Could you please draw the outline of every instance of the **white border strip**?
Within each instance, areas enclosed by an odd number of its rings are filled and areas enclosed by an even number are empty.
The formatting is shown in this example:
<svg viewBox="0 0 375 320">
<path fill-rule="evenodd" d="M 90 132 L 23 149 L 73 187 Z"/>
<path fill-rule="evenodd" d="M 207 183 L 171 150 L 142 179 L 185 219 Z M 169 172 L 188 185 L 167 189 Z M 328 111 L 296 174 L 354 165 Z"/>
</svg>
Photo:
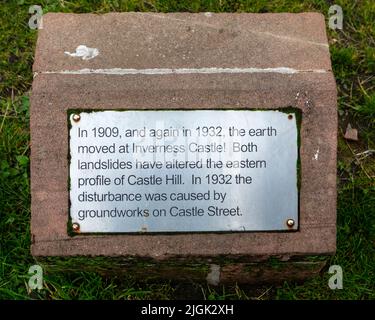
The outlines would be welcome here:
<svg viewBox="0 0 375 320">
<path fill-rule="evenodd" d="M 181 74 L 234 74 L 269 73 L 291 74 L 312 72 L 313 73 L 325 73 L 329 71 L 321 69 L 301 70 L 285 67 L 279 67 L 275 68 L 179 68 L 175 69 L 169 68 L 137 69 L 109 68 L 111 69 L 88 69 L 88 68 L 76 70 L 47 71 L 35 73 L 48 74 L 62 74 L 79 75 L 92 74 L 115 75 L 158 75 Z"/>
</svg>

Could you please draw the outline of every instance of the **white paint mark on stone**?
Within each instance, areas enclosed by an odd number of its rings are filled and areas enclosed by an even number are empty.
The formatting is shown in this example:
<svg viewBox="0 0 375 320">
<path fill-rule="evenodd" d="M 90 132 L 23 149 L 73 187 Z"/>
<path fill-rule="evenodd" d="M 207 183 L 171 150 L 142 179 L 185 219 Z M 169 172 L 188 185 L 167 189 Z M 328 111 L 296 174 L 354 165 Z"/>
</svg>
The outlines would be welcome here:
<svg viewBox="0 0 375 320">
<path fill-rule="evenodd" d="M 203 14 L 207 17 L 212 17 L 212 13 L 210 12 L 206 12 Z"/>
<path fill-rule="evenodd" d="M 71 52 L 65 51 L 64 53 L 72 57 L 80 57 L 84 60 L 89 60 L 99 55 L 99 50 L 96 48 L 90 48 L 84 45 L 80 45 L 76 48 L 75 52 L 69 53 Z"/>
<path fill-rule="evenodd" d="M 216 286 L 219 284 L 220 280 L 220 266 L 215 264 L 211 264 L 210 267 L 210 271 L 207 275 L 206 279 L 208 284 Z"/>
<path fill-rule="evenodd" d="M 318 161 L 320 149 L 319 148 L 316 150 L 316 154 L 315 152 L 313 159 L 317 161 Z"/>
<path fill-rule="evenodd" d="M 327 71 L 322 69 L 304 70 L 299 70 L 287 67 L 265 68 L 217 68 L 214 67 L 210 68 L 180 68 L 176 69 L 166 68 L 134 69 L 113 68 L 107 69 L 88 69 L 88 68 L 76 70 L 45 71 L 41 73 L 52 74 L 94 74 L 117 75 L 134 75 L 138 74 L 149 75 L 158 75 L 181 74 L 221 74 L 225 73 L 230 74 L 265 73 L 295 74 L 300 73 L 326 73 Z"/>
</svg>

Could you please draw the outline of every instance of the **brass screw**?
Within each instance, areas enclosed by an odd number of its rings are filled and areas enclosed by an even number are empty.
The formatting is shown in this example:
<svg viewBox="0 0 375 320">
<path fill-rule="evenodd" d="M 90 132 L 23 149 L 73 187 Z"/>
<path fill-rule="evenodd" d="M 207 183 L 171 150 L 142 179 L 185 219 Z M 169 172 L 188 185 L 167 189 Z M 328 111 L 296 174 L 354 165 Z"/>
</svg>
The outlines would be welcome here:
<svg viewBox="0 0 375 320">
<path fill-rule="evenodd" d="M 81 118 L 79 114 L 74 114 L 72 118 L 74 122 L 79 122 Z"/>
<path fill-rule="evenodd" d="M 292 120 L 293 119 L 293 115 L 291 114 L 289 114 L 288 117 L 289 120 Z"/>
<path fill-rule="evenodd" d="M 73 223 L 72 226 L 73 231 L 77 233 L 80 231 L 80 225 L 77 223 Z"/>
<path fill-rule="evenodd" d="M 288 219 L 286 222 L 287 226 L 290 228 L 291 228 L 295 225 L 295 221 L 292 219 Z"/>
</svg>

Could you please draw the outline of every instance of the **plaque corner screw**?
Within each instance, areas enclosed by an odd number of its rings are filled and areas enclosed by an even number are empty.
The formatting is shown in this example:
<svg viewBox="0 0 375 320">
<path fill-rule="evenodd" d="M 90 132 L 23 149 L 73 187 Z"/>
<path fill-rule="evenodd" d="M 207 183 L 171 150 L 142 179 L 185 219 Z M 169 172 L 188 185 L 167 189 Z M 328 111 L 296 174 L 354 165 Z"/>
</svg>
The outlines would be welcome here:
<svg viewBox="0 0 375 320">
<path fill-rule="evenodd" d="M 72 117 L 73 121 L 75 122 L 79 122 L 81 118 L 80 114 L 74 114 Z"/>
<path fill-rule="evenodd" d="M 286 223 L 289 228 L 291 228 L 295 225 L 295 221 L 292 219 L 287 219 Z"/>
<path fill-rule="evenodd" d="M 291 114 L 289 114 L 288 117 L 289 120 L 292 120 L 293 119 L 293 115 Z"/>
<path fill-rule="evenodd" d="M 77 233 L 80 231 L 80 225 L 77 223 L 73 223 L 72 226 L 73 231 Z"/>
</svg>

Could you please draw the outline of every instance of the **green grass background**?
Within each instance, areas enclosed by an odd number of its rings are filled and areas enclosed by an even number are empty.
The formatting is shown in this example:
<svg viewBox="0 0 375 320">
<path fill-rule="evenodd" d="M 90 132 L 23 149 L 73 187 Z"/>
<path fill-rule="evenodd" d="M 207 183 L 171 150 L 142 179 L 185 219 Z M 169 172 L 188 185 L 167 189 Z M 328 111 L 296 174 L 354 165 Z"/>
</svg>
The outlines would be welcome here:
<svg viewBox="0 0 375 320">
<path fill-rule="evenodd" d="M 0 1 L 0 299 L 161 299 L 184 298 L 225 299 L 375 299 L 375 163 L 374 159 L 375 139 L 375 1 L 302 1 L 286 0 L 268 1 L 264 0 L 252 1 L 189 1 L 185 0 L 147 1 L 94 0 L 68 1 L 37 1 L 16 0 L 12 1 Z M 32 67 L 37 31 L 28 28 L 29 5 L 40 4 L 45 12 L 105 13 L 110 11 L 195 12 L 292 12 L 317 11 L 322 13 L 328 18 L 328 7 L 333 4 L 342 5 L 344 16 L 344 29 L 335 31 L 327 29 L 334 72 L 338 87 L 339 139 L 338 162 L 338 242 L 337 254 L 330 259 L 327 265 L 338 264 L 344 269 L 344 289 L 331 291 L 327 286 L 329 275 L 326 270 L 321 275 L 302 283 L 286 282 L 280 285 L 268 285 L 256 287 L 223 286 L 215 288 L 200 284 L 158 283 L 137 282 L 129 276 L 125 278 L 107 278 L 93 272 L 47 273 L 44 278 L 44 288 L 39 292 L 28 290 L 28 268 L 36 263 L 30 254 L 30 240 L 29 135 L 29 93 L 32 81 Z M 348 123 L 359 130 L 359 142 L 350 142 L 342 138 Z"/>
</svg>

